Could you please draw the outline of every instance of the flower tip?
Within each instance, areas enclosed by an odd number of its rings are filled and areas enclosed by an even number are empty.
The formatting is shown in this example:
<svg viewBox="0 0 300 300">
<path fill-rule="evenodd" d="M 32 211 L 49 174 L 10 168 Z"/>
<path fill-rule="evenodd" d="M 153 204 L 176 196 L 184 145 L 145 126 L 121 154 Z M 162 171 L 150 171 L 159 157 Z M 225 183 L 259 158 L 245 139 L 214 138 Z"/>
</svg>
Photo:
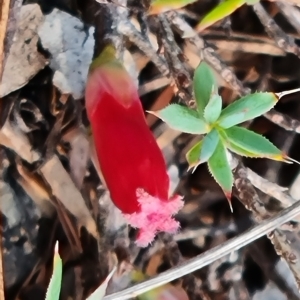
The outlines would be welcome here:
<svg viewBox="0 0 300 300">
<path fill-rule="evenodd" d="M 227 192 L 229 191 L 224 191 L 225 195 L 226 198 L 229 204 L 229 205 L 231 212 L 232 213 L 233 213 L 233 209 L 231 199 L 232 195 L 231 191 Z"/>
<path fill-rule="evenodd" d="M 156 197 L 154 197 L 145 192 L 144 190 L 138 189 L 137 192 L 138 201 L 140 205 L 140 211 L 136 212 L 132 214 L 124 214 L 124 216 L 130 225 L 136 228 L 140 228 L 136 243 L 139 247 L 145 247 L 151 243 L 154 239 L 156 234 L 161 231 L 173 234 L 177 232 L 180 226 L 179 222 L 176 221 L 173 217 L 183 206 L 183 201 L 181 196 L 177 195 L 172 197 L 168 200 L 164 201 Z"/>
</svg>

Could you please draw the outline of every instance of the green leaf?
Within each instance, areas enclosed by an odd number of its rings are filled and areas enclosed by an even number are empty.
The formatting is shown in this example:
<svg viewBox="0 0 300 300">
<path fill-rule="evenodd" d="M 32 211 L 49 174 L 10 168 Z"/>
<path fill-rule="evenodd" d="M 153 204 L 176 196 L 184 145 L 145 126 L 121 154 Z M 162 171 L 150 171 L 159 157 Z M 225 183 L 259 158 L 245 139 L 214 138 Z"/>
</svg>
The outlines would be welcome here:
<svg viewBox="0 0 300 300">
<path fill-rule="evenodd" d="M 62 261 L 58 252 L 58 243 L 57 241 L 55 248 L 55 253 L 53 263 L 53 271 L 47 291 L 45 300 L 59 300 L 60 292 L 61 288 L 62 274 Z"/>
<path fill-rule="evenodd" d="M 102 300 L 104 297 L 105 296 L 107 287 L 109 282 L 116 270 L 116 265 L 106 278 L 104 282 L 85 300 Z"/>
<path fill-rule="evenodd" d="M 213 123 L 218 119 L 221 113 L 222 107 L 222 99 L 220 95 L 214 94 L 213 94 L 210 99 L 204 111 L 204 118 L 207 122 L 212 124 Z"/>
<path fill-rule="evenodd" d="M 229 105 L 222 111 L 220 116 L 218 120 L 218 125 L 223 128 L 228 128 L 246 121 L 257 117 L 265 113 L 275 106 L 279 98 L 273 93 L 263 93 L 259 92 L 261 93 L 256 93 L 248 95 L 235 101 Z"/>
<path fill-rule="evenodd" d="M 235 153 L 241 156 L 247 157 L 256 158 L 257 156 L 251 152 L 248 151 L 240 147 L 233 143 L 229 140 L 227 135 L 226 134 L 225 130 L 219 128 L 218 132 L 223 142 L 223 143 L 230 151 Z"/>
<path fill-rule="evenodd" d="M 198 0 L 153 0 L 151 3 L 148 13 L 149 14 L 157 14 L 165 12 L 171 10 L 175 9 L 179 9 L 189 4 L 196 2 Z"/>
<path fill-rule="evenodd" d="M 227 199 L 230 199 L 233 183 L 233 177 L 226 153 L 226 149 L 221 140 L 219 140 L 219 142 L 213 154 L 208 161 L 208 164 L 209 170 L 212 175 L 216 181 L 221 187 L 226 195 Z"/>
<path fill-rule="evenodd" d="M 189 169 L 198 165 L 200 160 L 200 154 L 203 142 L 203 140 L 202 140 L 198 142 L 186 153 L 186 159 L 189 165 Z"/>
<path fill-rule="evenodd" d="M 218 90 L 217 87 L 217 83 L 213 73 L 211 69 L 208 64 L 204 61 L 201 61 L 199 65 L 196 69 L 194 75 L 193 83 L 193 87 L 197 105 L 197 109 L 199 113 L 201 116 L 204 114 L 204 110 L 208 103 L 212 94 L 212 93 L 217 94 Z"/>
<path fill-rule="evenodd" d="M 187 161 L 189 165 L 189 171 L 192 167 L 194 172 L 198 166 L 199 165 L 205 162 L 207 162 L 215 150 L 219 140 L 219 135 L 216 129 L 214 129 L 208 133 L 202 140 L 197 143 L 187 152 L 186 157 Z"/>
<path fill-rule="evenodd" d="M 253 5 L 259 2 L 261 0 L 246 0 L 244 1 L 248 4 L 246 5 Z"/>
<path fill-rule="evenodd" d="M 208 27 L 220 20 L 228 16 L 244 4 L 245 4 L 246 0 L 225 0 L 218 5 L 203 18 L 201 22 L 197 25 L 196 29 L 198 32 L 203 30 Z"/>
<path fill-rule="evenodd" d="M 227 144 L 229 149 L 238 154 L 245 153 L 241 155 L 252 157 L 263 158 L 267 158 L 279 161 L 285 161 L 285 158 L 282 152 L 268 140 L 264 137 L 254 132 L 242 127 L 235 126 L 225 130 L 227 138 L 228 144 Z"/>
<path fill-rule="evenodd" d="M 218 144 L 219 140 L 219 135 L 216 129 L 212 129 L 203 139 L 203 142 L 202 147 L 200 153 L 200 159 L 199 163 L 207 162 L 214 152 Z"/>
<path fill-rule="evenodd" d="M 208 132 L 209 127 L 206 123 L 203 118 L 199 117 L 198 113 L 194 110 L 188 108 L 177 104 L 171 104 L 163 109 L 155 112 L 150 111 L 148 112 L 152 114 L 163 120 L 165 122 L 172 128 L 176 130 L 192 134 L 203 134 Z"/>
</svg>

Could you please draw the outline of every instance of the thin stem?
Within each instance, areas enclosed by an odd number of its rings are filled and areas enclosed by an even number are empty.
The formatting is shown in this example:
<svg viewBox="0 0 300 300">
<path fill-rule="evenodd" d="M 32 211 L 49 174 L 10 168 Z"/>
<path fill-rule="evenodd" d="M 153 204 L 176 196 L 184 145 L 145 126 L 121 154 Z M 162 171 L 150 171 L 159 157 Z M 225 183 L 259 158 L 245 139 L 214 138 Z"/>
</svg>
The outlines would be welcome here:
<svg viewBox="0 0 300 300">
<path fill-rule="evenodd" d="M 194 258 L 189 260 L 182 264 L 168 270 L 144 282 L 135 285 L 123 291 L 109 295 L 103 298 L 103 300 L 125 300 L 142 294 L 148 291 L 163 285 L 181 277 L 191 273 L 206 266 L 228 254 L 241 248 L 263 236 L 285 223 L 296 217 L 300 212 L 300 201 L 297 201 L 296 203 L 280 212 L 277 216 L 263 221 L 258 225 L 242 234 L 197 256 Z"/>
<path fill-rule="evenodd" d="M 287 95 L 292 94 L 298 92 L 300 92 L 300 88 L 295 88 L 297 89 L 287 90 L 289 91 L 284 91 L 279 93 L 275 93 L 275 95 L 279 97 L 279 99 Z"/>
</svg>

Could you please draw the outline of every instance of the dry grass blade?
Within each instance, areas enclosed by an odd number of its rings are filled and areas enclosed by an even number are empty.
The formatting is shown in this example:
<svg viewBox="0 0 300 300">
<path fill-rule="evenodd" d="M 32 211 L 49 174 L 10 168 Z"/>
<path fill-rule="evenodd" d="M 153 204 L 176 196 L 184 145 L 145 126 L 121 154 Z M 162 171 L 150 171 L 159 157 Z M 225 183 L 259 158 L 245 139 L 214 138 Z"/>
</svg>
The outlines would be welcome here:
<svg viewBox="0 0 300 300">
<path fill-rule="evenodd" d="M 63 167 L 60 161 L 57 156 L 54 156 L 49 160 L 42 166 L 40 170 L 44 178 L 51 188 L 54 196 L 59 199 L 62 203 L 76 218 L 80 225 L 84 225 L 92 235 L 97 238 L 98 235 L 97 232 L 96 224 L 89 211 L 81 194 L 76 187 L 74 183 L 71 179 L 69 175 Z"/>
<path fill-rule="evenodd" d="M 231 253 L 245 246 L 263 236 L 271 232 L 280 226 L 294 218 L 300 213 L 300 201 L 287 208 L 274 217 L 263 221 L 258 225 L 244 233 L 193 258 L 180 265 L 160 274 L 149 280 L 133 286 L 121 292 L 104 297 L 103 300 L 126 300 L 144 293 L 183 276 L 191 273 L 208 265 L 222 257 Z"/>
</svg>

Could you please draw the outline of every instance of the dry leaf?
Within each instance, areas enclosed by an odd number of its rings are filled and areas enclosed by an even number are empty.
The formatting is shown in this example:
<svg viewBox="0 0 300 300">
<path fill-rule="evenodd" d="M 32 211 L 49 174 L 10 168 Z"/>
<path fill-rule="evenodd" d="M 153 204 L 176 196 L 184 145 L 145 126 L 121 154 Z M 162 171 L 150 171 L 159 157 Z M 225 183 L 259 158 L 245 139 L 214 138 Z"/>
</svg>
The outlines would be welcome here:
<svg viewBox="0 0 300 300">
<path fill-rule="evenodd" d="M 10 48 L 9 55 L 6 62 L 0 87 L 0 98 L 22 87 L 35 75 L 46 66 L 47 60 L 38 52 L 37 47 L 38 37 L 37 32 L 39 27 L 43 21 L 44 17 L 38 4 L 31 4 L 22 6 L 17 31 L 14 37 L 14 42 Z"/>
</svg>

